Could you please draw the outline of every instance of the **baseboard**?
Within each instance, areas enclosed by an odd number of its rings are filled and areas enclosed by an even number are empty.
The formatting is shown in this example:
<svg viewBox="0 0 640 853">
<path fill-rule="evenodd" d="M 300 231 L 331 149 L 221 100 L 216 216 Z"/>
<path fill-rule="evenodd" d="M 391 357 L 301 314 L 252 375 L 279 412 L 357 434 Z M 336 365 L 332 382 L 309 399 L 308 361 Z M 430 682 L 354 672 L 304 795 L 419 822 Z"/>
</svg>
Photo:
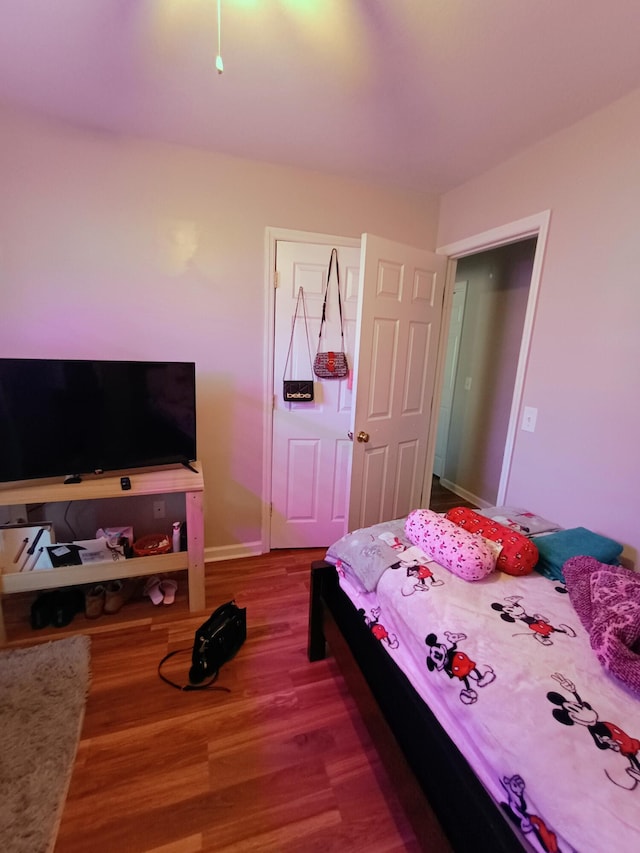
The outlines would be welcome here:
<svg viewBox="0 0 640 853">
<path fill-rule="evenodd" d="M 466 501 L 472 503 L 481 508 L 493 506 L 491 503 L 471 493 L 460 486 L 443 478 L 440 478 L 441 485 Z"/>
<path fill-rule="evenodd" d="M 251 556 L 257 556 L 264 553 L 261 541 L 258 540 L 254 542 L 238 543 L 233 545 L 209 547 L 205 549 L 205 562 L 213 562 L 234 559 L 238 559 Z"/>
</svg>

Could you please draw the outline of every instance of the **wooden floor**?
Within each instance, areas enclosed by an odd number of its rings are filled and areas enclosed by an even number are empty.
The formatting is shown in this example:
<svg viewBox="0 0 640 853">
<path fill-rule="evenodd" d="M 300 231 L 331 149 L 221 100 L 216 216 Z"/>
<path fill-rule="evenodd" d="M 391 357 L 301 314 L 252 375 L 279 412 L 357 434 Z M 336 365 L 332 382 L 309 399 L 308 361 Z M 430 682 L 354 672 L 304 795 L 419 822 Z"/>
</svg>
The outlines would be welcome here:
<svg viewBox="0 0 640 853">
<path fill-rule="evenodd" d="M 432 479 L 432 487 L 429 507 L 436 512 L 447 512 L 449 509 L 460 506 L 477 509 L 476 505 L 463 499 L 453 492 L 447 489 L 441 484 L 440 479 L 434 475 Z"/>
<path fill-rule="evenodd" d="M 324 557 L 325 549 L 272 552 L 265 556 L 207 564 L 207 613 L 192 616 L 187 607 L 186 572 L 175 574 L 180 586 L 175 604 L 155 606 L 137 590 L 119 614 L 89 621 L 79 614 L 68 628 L 33 631 L 28 624 L 32 595 L 22 594 L 4 597 L 5 617 L 11 645 L 25 645 L 79 633 L 91 633 L 92 681 L 77 758 L 58 835 L 55 853 L 169 853 L 275 851 L 279 853 L 363 851 L 370 853 L 416 853 L 421 849 L 393 790 L 355 704 L 332 658 L 311 664 L 306 658 L 309 562 Z M 156 665 L 169 650 L 185 649 L 170 661 L 165 673 L 186 684 L 194 632 L 213 608 L 232 598 L 248 610 L 248 639 L 236 658 L 223 668 L 219 683 L 231 690 L 185 693 L 174 689 L 159 680 Z M 457 505 L 471 505 L 444 489 L 434 477 L 431 507 L 440 512 Z M 442 853 L 446 843 L 430 849 Z"/>
<path fill-rule="evenodd" d="M 92 640 L 92 680 L 80 745 L 57 841 L 56 853 L 143 853 L 190 853 L 194 851 L 283 851 L 362 851 L 386 853 L 420 850 L 352 699 L 332 659 L 309 664 L 306 652 L 309 563 L 324 556 L 325 550 L 279 551 L 260 557 L 207 564 L 207 610 L 233 598 L 248 611 L 248 639 L 237 657 L 223 668 L 219 682 L 232 692 L 180 692 L 161 682 L 155 669 L 168 650 L 186 649 L 166 672 L 185 684 L 194 632 L 204 618 L 189 614 L 185 595 L 186 573 L 178 573 L 180 588 L 176 604 L 155 606 L 138 595 L 118 614 L 89 622 L 80 614 L 67 629 L 45 629 L 43 635 L 28 628 L 29 598 L 20 594 L 4 598 L 7 625 L 14 643 L 34 642 L 90 629 Z"/>
</svg>

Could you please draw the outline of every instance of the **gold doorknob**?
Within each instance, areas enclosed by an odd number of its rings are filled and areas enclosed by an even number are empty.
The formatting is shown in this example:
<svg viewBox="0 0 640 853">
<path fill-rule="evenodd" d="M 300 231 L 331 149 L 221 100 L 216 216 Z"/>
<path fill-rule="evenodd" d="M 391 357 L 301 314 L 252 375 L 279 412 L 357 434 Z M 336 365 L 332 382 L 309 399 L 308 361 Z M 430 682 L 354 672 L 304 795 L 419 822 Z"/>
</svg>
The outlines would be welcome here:
<svg viewBox="0 0 640 853">
<path fill-rule="evenodd" d="M 360 431 L 357 436 L 357 441 L 362 443 L 366 443 L 369 442 L 370 437 L 368 433 L 363 431 Z"/>
</svg>

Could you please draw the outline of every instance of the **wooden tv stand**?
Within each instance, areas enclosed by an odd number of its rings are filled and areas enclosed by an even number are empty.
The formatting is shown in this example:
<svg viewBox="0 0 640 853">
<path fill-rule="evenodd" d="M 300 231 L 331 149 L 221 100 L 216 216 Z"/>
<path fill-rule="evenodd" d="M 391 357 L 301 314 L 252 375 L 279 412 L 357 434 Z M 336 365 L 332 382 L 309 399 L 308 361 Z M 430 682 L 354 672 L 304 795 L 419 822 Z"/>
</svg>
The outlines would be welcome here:
<svg viewBox="0 0 640 853">
<path fill-rule="evenodd" d="M 61 567 L 49 570 L 38 570 L 26 572 L 0 572 L 0 644 L 5 644 L 7 639 L 2 608 L 2 597 L 8 594 L 95 583 L 129 577 L 134 577 L 188 570 L 189 609 L 193 612 L 205 610 L 204 540 L 203 494 L 204 488 L 201 462 L 194 462 L 195 472 L 184 467 L 167 467 L 155 470 L 139 470 L 132 473 L 119 471 L 117 475 L 88 475 L 78 483 L 64 483 L 62 479 L 35 484 L 23 483 L 0 486 L 0 506 L 78 501 L 146 495 L 184 493 L 188 542 L 187 551 L 89 565 Z M 120 476 L 129 476 L 131 488 L 123 491 Z"/>
</svg>

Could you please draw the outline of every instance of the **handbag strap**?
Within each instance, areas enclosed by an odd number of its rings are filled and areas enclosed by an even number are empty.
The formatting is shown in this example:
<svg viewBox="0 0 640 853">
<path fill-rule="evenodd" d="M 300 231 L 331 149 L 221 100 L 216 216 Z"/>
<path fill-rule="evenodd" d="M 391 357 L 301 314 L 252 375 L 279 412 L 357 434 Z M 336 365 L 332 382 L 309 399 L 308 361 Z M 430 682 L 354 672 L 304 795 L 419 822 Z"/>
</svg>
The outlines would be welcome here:
<svg viewBox="0 0 640 853">
<path fill-rule="evenodd" d="M 340 321 L 341 343 L 341 350 L 343 353 L 345 349 L 344 342 L 343 316 L 340 287 L 340 279 L 337 249 L 333 247 L 328 268 L 327 279 L 323 303 L 322 314 L 318 339 L 318 345 L 317 352 L 320 351 L 321 338 L 324 324 L 326 319 L 326 310 L 329 287 L 333 262 L 335 256 L 336 272 L 336 277 L 338 293 L 338 304 Z"/>
<path fill-rule="evenodd" d="M 186 692 L 209 689 L 225 692 L 231 692 L 229 688 L 218 686 L 212 686 L 218 677 L 219 669 L 215 671 L 214 675 L 211 678 L 206 684 L 196 685 L 189 684 L 185 685 L 181 685 L 171 680 L 162 674 L 161 669 L 162 665 L 170 658 L 179 653 L 186 652 L 191 653 L 191 649 L 184 648 L 171 652 L 164 657 L 158 665 L 158 674 L 161 680 L 173 687 L 179 690 Z"/>
<path fill-rule="evenodd" d="M 298 292 L 295 311 L 293 317 L 290 341 L 283 373 L 283 381 L 285 378 L 292 350 L 296 322 L 300 305 L 302 306 L 302 311 L 304 318 L 305 328 L 311 375 L 313 378 L 313 366 L 311 354 L 310 342 L 305 300 L 303 287 L 300 285 Z"/>
</svg>

